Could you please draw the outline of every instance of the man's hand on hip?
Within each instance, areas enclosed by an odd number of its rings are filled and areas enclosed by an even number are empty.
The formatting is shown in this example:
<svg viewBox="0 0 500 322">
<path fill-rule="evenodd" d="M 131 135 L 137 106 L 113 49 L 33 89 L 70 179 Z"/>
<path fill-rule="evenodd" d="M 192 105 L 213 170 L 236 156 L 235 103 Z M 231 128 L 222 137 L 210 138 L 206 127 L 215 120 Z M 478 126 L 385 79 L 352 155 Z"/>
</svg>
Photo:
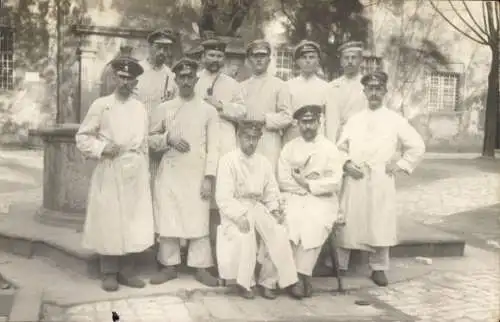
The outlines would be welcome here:
<svg viewBox="0 0 500 322">
<path fill-rule="evenodd" d="M 397 162 L 392 161 L 386 165 L 386 172 L 388 175 L 392 175 L 394 176 L 400 173 L 406 173 L 397 163 Z"/>
</svg>

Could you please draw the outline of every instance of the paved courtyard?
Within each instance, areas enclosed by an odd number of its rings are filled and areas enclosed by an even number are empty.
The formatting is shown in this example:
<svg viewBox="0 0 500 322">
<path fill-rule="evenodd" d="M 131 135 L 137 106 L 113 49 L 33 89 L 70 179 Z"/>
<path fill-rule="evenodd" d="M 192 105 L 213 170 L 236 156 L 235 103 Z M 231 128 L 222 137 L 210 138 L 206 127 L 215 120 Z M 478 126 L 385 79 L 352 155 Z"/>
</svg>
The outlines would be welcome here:
<svg viewBox="0 0 500 322">
<path fill-rule="evenodd" d="M 392 270 L 394 275 L 404 267 L 421 265 L 423 273 L 390 285 L 385 288 L 376 288 L 369 284 L 346 295 L 336 296 L 323 292 L 310 299 L 299 302 L 284 296 L 275 301 L 269 301 L 259 298 L 252 301 L 245 301 L 235 296 L 222 294 L 218 292 L 195 292 L 183 294 L 159 294 L 148 297 L 130 297 L 113 300 L 102 299 L 94 303 L 76 303 L 64 308 L 51 305 L 46 306 L 44 321 L 111 321 L 111 311 L 116 310 L 121 316 L 123 321 L 331 321 L 420 321 L 439 322 L 450 321 L 498 322 L 500 315 L 500 259 L 500 229 L 492 228 L 499 223 L 495 205 L 499 203 L 500 182 L 499 163 L 470 160 L 426 160 L 412 178 L 403 178 L 399 181 L 398 204 L 401 212 L 414 218 L 423 223 L 451 231 L 482 242 L 473 244 L 481 248 L 468 247 L 464 258 L 434 258 L 429 265 L 418 263 L 414 259 L 394 260 Z M 40 155 L 26 153 L 18 157 L 12 151 L 0 156 L 0 204 L 5 208 L 10 204 L 28 199 L 40 200 L 41 162 Z M 64 284 L 78 279 L 61 270 L 59 282 Z M 14 175 L 9 169 L 16 170 L 30 168 L 28 177 Z M 360 299 L 366 300 L 372 305 L 360 306 L 354 303 Z M 486 211 L 472 212 L 483 207 L 494 207 Z M 54 282 L 46 277 L 46 281 Z M 15 178 L 23 179 L 16 182 Z"/>
</svg>

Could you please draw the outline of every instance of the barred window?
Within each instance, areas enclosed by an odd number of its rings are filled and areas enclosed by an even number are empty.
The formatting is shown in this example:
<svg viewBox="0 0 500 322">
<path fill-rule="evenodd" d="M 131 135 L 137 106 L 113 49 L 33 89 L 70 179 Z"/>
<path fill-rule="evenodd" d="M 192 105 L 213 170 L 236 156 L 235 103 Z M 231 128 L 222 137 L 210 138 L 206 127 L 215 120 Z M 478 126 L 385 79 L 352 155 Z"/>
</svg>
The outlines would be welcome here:
<svg viewBox="0 0 500 322">
<path fill-rule="evenodd" d="M 286 81 L 294 76 L 294 63 L 292 51 L 289 49 L 285 48 L 283 49 L 279 49 L 276 54 L 276 76 L 280 78 L 285 81 Z"/>
<path fill-rule="evenodd" d="M 432 72 L 428 77 L 427 95 L 428 97 L 428 107 L 430 111 L 454 111 L 458 108 L 459 86 L 459 73 Z"/>
<path fill-rule="evenodd" d="M 13 28 L 6 26 L 0 26 L 0 90 L 9 90 L 13 89 L 13 78 L 14 74 L 13 57 Z"/>
</svg>

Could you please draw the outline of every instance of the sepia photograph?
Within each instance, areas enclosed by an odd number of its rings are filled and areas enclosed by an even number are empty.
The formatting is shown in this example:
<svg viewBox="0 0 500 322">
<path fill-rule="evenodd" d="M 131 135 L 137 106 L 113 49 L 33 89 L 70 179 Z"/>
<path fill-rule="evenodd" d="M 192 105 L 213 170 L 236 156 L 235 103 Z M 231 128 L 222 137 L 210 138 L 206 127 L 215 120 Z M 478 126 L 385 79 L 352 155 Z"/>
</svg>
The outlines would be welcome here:
<svg viewBox="0 0 500 322">
<path fill-rule="evenodd" d="M 0 322 L 500 322 L 500 2 L 484 0 L 0 0 Z"/>
</svg>

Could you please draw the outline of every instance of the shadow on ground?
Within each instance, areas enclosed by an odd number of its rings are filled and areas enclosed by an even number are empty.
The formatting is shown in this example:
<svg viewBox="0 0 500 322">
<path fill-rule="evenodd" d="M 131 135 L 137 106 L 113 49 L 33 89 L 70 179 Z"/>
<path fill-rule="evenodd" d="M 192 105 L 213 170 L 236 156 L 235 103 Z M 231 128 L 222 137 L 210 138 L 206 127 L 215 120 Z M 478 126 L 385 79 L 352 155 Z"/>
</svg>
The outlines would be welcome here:
<svg viewBox="0 0 500 322">
<path fill-rule="evenodd" d="M 432 224 L 433 227 L 459 236 L 465 239 L 467 243 L 473 246 L 490 250 L 500 251 L 500 202 L 498 204 L 491 206 L 454 214 L 443 218 L 442 221 Z"/>
</svg>

